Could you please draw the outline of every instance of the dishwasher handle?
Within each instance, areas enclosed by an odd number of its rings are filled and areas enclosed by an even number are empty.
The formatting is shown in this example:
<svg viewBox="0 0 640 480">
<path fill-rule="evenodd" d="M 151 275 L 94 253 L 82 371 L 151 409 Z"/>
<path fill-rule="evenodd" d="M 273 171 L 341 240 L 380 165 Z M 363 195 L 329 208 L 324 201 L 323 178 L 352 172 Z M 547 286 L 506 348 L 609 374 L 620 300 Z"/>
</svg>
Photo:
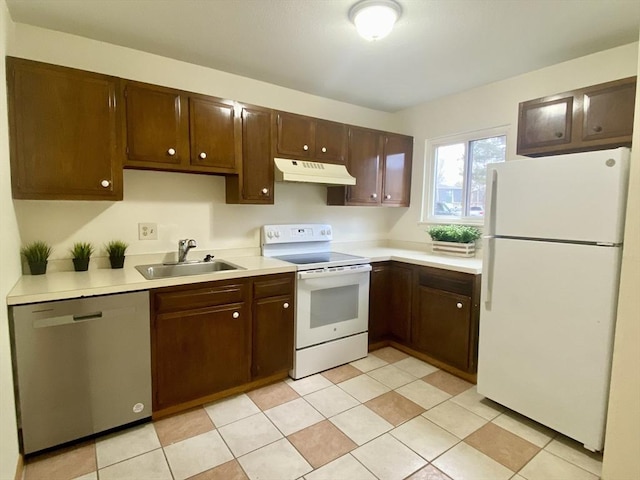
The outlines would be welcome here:
<svg viewBox="0 0 640 480">
<path fill-rule="evenodd" d="M 87 321 L 112 318 L 116 316 L 130 315 L 135 312 L 135 308 L 131 307 L 120 308 L 80 314 L 71 314 L 58 316 L 46 317 L 33 320 L 33 328 L 44 328 L 72 324 L 79 324 Z"/>
</svg>

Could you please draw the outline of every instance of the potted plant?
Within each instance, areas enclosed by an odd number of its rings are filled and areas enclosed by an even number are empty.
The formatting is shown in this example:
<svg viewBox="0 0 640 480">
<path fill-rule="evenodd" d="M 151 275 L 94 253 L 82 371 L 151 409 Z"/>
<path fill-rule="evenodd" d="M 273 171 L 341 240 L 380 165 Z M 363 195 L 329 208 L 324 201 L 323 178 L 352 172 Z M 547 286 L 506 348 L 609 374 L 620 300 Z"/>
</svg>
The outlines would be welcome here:
<svg viewBox="0 0 640 480">
<path fill-rule="evenodd" d="M 123 268 L 124 263 L 125 259 L 125 252 L 129 245 L 123 241 L 117 240 L 112 240 L 105 245 L 105 249 L 109 257 L 112 270 L 113 269 L 119 269 Z"/>
<path fill-rule="evenodd" d="M 21 248 L 21 254 L 24 255 L 29 265 L 31 275 L 38 275 L 46 273 L 48 258 L 53 250 L 45 241 L 34 241 Z"/>
<path fill-rule="evenodd" d="M 433 241 L 433 251 L 453 255 L 470 257 L 475 255 L 475 242 L 481 235 L 479 228 L 462 225 L 436 225 L 427 230 Z"/>
<path fill-rule="evenodd" d="M 87 242 L 75 242 L 71 251 L 73 258 L 73 262 L 75 271 L 87 271 L 91 255 L 94 251 L 94 248 L 91 243 Z"/>
</svg>

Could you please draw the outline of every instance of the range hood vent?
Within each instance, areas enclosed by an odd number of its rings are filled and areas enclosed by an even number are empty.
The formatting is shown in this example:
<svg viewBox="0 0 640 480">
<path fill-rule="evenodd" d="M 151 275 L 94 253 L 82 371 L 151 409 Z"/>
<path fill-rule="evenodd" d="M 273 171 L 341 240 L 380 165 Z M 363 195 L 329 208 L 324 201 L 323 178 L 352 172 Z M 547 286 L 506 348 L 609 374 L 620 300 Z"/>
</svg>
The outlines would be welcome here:
<svg viewBox="0 0 640 480">
<path fill-rule="evenodd" d="M 278 158 L 274 158 L 275 168 L 275 180 L 289 182 L 301 182 L 332 185 L 355 185 L 356 181 L 355 177 L 351 176 L 344 165 L 331 164 L 301 160 L 293 160 Z"/>
</svg>

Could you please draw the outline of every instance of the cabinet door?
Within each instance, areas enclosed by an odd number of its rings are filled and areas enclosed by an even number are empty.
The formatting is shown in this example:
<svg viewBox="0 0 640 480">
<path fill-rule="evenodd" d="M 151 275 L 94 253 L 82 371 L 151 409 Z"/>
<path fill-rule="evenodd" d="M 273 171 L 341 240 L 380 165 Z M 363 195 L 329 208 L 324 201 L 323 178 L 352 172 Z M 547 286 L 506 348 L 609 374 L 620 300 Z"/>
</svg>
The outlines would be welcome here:
<svg viewBox="0 0 640 480">
<path fill-rule="evenodd" d="M 126 165 L 162 169 L 168 166 L 188 166 L 190 156 L 189 137 L 188 102 L 183 92 L 151 85 L 128 82 L 125 89 L 126 103 L 127 160 Z"/>
<path fill-rule="evenodd" d="M 452 366 L 465 370 L 469 369 L 471 313 L 471 298 L 466 296 L 422 286 L 417 288 L 417 309 L 413 317 L 413 344 L 420 350 L 427 354 Z"/>
<path fill-rule="evenodd" d="M 254 301 L 253 338 L 253 350 L 252 371 L 253 377 L 264 377 L 281 372 L 286 372 L 293 368 L 293 355 L 294 345 L 293 341 L 294 329 L 294 308 L 292 295 L 284 295 L 286 296 L 270 297 Z"/>
<path fill-rule="evenodd" d="M 388 282 L 387 287 L 390 293 L 390 300 L 387 307 L 390 311 L 389 319 L 389 331 L 391 335 L 401 342 L 408 343 L 410 339 L 412 292 L 412 269 L 392 262 L 389 271 Z"/>
<path fill-rule="evenodd" d="M 410 198 L 411 171 L 413 147 L 413 138 L 411 137 L 396 135 L 385 135 L 384 142 L 382 170 L 382 204 L 388 206 L 409 206 Z"/>
<path fill-rule="evenodd" d="M 373 264 L 370 279 L 369 325 L 368 340 L 370 345 L 386 338 L 389 333 L 389 324 L 391 313 L 390 296 L 389 287 L 391 286 L 390 275 L 390 267 L 387 262 L 380 264 Z"/>
<path fill-rule="evenodd" d="M 250 312 L 243 302 L 242 303 L 157 315 L 154 320 L 153 330 L 154 334 L 154 375 L 153 379 L 154 393 L 154 410 L 160 409 L 197 399 L 248 382 L 250 378 Z"/>
<path fill-rule="evenodd" d="M 122 200 L 122 148 L 118 110 L 121 106 L 117 79 L 109 76 L 8 57 L 7 68 L 12 190 L 14 198 L 97 200 Z"/>
<path fill-rule="evenodd" d="M 322 120 L 315 120 L 315 160 L 322 162 L 344 164 L 346 163 L 347 129 L 346 125 L 339 123 Z"/>
<path fill-rule="evenodd" d="M 518 127 L 518 140 L 517 153 L 522 155 L 556 149 L 560 146 L 570 144 L 572 140 L 573 95 L 550 100 L 540 99 L 521 103 L 520 107 Z"/>
<path fill-rule="evenodd" d="M 244 106 L 241 113 L 242 131 L 242 166 L 240 174 L 226 177 L 226 203 L 274 204 L 274 170 L 271 148 L 271 133 L 272 111 L 261 107 Z"/>
<path fill-rule="evenodd" d="M 347 203 L 353 205 L 380 205 L 380 178 L 379 174 L 381 154 L 380 147 L 381 138 L 378 132 L 363 129 L 351 128 L 349 134 L 348 170 L 356 179 L 356 185 L 347 187 Z"/>
<path fill-rule="evenodd" d="M 189 98 L 191 166 L 210 167 L 219 172 L 236 173 L 236 131 L 235 112 L 233 104 L 225 103 L 209 97 L 192 96 Z"/>
<path fill-rule="evenodd" d="M 291 156 L 300 159 L 307 159 L 312 157 L 314 145 L 313 144 L 314 124 L 312 119 L 307 117 L 280 112 L 277 115 L 277 130 L 276 151 L 278 155 Z"/>
<path fill-rule="evenodd" d="M 587 89 L 583 95 L 583 127 L 582 140 L 588 142 L 605 142 L 618 141 L 622 144 L 629 144 L 633 131 L 636 85 L 636 78 L 632 77 L 614 82 L 610 82 L 597 87 Z"/>
</svg>

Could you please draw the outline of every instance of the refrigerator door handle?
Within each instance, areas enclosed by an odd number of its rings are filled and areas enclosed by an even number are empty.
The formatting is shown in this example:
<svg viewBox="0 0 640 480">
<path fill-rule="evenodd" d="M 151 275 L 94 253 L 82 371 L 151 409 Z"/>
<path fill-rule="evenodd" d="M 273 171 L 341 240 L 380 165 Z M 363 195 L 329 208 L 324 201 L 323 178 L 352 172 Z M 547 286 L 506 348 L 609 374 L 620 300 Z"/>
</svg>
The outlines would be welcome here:
<svg viewBox="0 0 640 480">
<path fill-rule="evenodd" d="M 485 243 L 484 247 L 487 253 L 484 257 L 481 291 L 484 292 L 485 306 L 486 310 L 491 310 L 493 279 L 493 269 L 495 250 L 495 224 L 496 196 L 498 181 L 498 173 L 496 169 L 491 169 L 487 179 L 488 183 L 487 188 L 489 193 L 485 213 L 486 229 L 487 235 L 483 236 Z"/>
<path fill-rule="evenodd" d="M 496 197 L 498 182 L 498 171 L 495 169 L 491 169 L 487 179 L 488 183 L 487 187 L 488 195 L 487 204 L 485 210 L 485 223 L 486 227 L 485 231 L 487 235 L 491 237 L 495 235 L 496 201 Z"/>
<path fill-rule="evenodd" d="M 487 249 L 484 257 L 482 278 L 481 279 L 481 291 L 483 295 L 485 304 L 485 309 L 489 311 L 491 310 L 494 265 L 495 245 L 495 238 L 491 236 L 485 236 L 484 239 L 486 243 L 483 248 Z"/>
</svg>

